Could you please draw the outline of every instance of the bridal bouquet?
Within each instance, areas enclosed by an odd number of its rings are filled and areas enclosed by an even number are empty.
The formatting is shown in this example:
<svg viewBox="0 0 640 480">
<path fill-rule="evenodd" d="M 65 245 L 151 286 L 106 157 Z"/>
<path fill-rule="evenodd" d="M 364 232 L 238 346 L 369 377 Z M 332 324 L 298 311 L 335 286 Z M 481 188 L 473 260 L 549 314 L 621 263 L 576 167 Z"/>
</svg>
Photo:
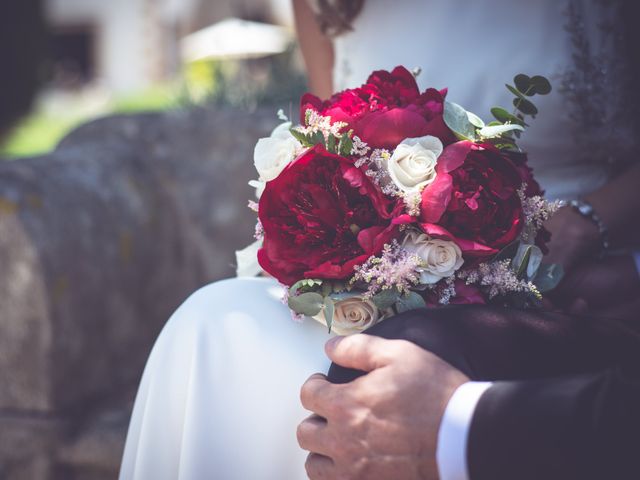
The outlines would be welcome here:
<svg viewBox="0 0 640 480">
<path fill-rule="evenodd" d="M 248 256 L 256 258 L 261 268 L 287 287 L 285 300 L 295 316 L 311 316 L 339 334 L 355 333 L 395 314 L 414 309 L 449 304 L 498 302 L 517 306 L 537 305 L 543 292 L 556 286 L 562 271 L 556 266 L 541 263 L 549 234 L 542 226 L 558 206 L 545 201 L 524 154 L 515 143 L 527 125 L 524 116 L 538 113 L 530 97 L 549 93 L 551 87 L 545 77 L 518 75 L 509 90 L 515 95 L 513 114 L 502 108 L 491 109 L 497 120 L 487 123 L 446 98 L 447 91 L 430 88 L 421 93 L 412 73 L 400 66 L 391 71 L 375 71 L 361 87 L 342 91 L 324 101 L 308 93 L 301 98 L 300 125 L 284 122 L 267 138 L 260 139 L 255 148 L 255 165 L 260 179 L 249 183 L 256 188 L 258 202 L 249 202 L 258 215 L 255 245 L 238 254 L 240 262 Z"/>
</svg>

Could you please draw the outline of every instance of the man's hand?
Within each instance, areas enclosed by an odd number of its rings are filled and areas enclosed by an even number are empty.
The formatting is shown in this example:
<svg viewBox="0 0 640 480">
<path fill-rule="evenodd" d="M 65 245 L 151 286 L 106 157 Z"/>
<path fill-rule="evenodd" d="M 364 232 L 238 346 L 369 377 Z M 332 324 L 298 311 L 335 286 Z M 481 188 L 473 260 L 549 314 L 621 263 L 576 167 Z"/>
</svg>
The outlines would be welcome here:
<svg viewBox="0 0 640 480">
<path fill-rule="evenodd" d="M 458 387 L 469 380 L 465 375 L 434 355 L 405 340 L 389 340 L 363 334 L 346 337 L 337 337 L 327 342 L 326 351 L 331 360 L 342 366 L 370 372 L 348 384 L 336 385 L 329 383 L 324 375 L 314 374 L 302 387 L 301 400 L 304 407 L 315 413 L 298 426 L 298 442 L 302 448 L 311 452 L 305 465 L 310 479 L 343 480 L 436 480 L 438 476 L 435 454 L 440 423 L 449 399 Z"/>
</svg>

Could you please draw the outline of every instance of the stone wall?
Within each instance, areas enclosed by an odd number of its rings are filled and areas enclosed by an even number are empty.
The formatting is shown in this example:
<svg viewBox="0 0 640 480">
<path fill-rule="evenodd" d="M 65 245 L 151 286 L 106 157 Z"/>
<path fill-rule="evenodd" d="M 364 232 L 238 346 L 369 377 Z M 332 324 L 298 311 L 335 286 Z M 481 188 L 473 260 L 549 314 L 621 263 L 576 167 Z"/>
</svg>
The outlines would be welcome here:
<svg viewBox="0 0 640 480">
<path fill-rule="evenodd" d="M 115 478 L 136 384 L 153 341 L 167 318 L 191 291 L 213 280 L 233 274 L 234 249 L 251 242 L 255 217 L 245 206 L 252 193 L 245 181 L 253 178 L 252 149 L 257 138 L 264 135 L 278 122 L 272 110 L 250 113 L 231 110 L 197 110 L 106 118 L 84 125 L 65 138 L 53 153 L 39 158 L 0 162 L 0 429 L 0 480 L 104 479 Z"/>
</svg>

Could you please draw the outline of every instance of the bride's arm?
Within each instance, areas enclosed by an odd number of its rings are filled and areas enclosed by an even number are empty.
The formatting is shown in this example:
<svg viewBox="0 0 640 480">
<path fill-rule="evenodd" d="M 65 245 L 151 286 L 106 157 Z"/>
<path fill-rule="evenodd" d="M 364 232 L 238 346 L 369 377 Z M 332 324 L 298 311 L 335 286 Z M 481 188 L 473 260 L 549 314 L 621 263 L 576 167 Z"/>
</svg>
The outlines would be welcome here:
<svg viewBox="0 0 640 480">
<path fill-rule="evenodd" d="M 608 183 L 600 189 L 583 198 L 592 205 L 596 213 L 608 230 L 609 241 L 613 249 L 624 248 L 638 248 L 640 244 L 640 223 L 635 220 L 640 210 L 640 165 L 636 165 Z M 546 225 L 553 234 L 550 246 L 549 261 L 562 264 L 568 270 L 585 260 L 599 253 L 602 248 L 602 238 L 596 224 L 578 213 L 571 207 L 563 207 Z"/>
<path fill-rule="evenodd" d="M 596 224 L 569 207 L 564 207 L 547 223 L 552 236 L 548 261 L 564 264 L 566 275 L 560 285 L 550 296 L 557 306 L 571 309 L 577 312 L 616 318 L 634 318 L 637 314 L 640 291 L 640 278 L 636 263 L 631 255 L 619 255 L 597 259 L 597 254 L 602 248 L 602 237 Z M 609 239 L 612 249 L 640 249 L 640 224 L 637 219 L 640 208 L 640 165 L 636 165 L 594 192 L 585 197 L 608 230 Z"/>
<path fill-rule="evenodd" d="M 316 20 L 308 0 L 292 0 L 297 34 L 299 43 L 305 63 L 309 81 L 310 91 L 321 98 L 327 98 L 334 92 L 332 83 L 334 58 L 333 45 L 330 38 L 322 32 Z"/>
</svg>

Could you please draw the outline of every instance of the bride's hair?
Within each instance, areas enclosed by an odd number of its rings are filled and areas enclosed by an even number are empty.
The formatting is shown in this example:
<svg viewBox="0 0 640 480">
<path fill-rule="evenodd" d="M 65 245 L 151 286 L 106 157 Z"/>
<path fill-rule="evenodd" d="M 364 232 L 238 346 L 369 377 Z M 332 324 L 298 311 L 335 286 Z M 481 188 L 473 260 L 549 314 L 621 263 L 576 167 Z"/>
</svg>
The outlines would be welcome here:
<svg viewBox="0 0 640 480">
<path fill-rule="evenodd" d="M 352 29 L 352 23 L 362 9 L 365 0 L 311 0 L 312 6 L 321 29 L 327 36 L 335 36 Z"/>
</svg>

